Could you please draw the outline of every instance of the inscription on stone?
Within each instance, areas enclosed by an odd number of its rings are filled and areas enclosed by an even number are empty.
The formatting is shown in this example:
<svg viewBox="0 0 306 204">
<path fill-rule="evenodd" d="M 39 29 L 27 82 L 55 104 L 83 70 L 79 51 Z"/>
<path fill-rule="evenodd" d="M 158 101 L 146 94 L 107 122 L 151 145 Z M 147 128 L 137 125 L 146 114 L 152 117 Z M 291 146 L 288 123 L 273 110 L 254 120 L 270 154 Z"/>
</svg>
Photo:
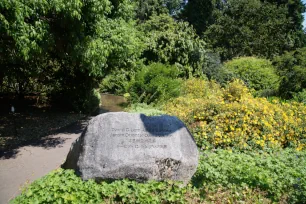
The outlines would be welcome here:
<svg viewBox="0 0 306 204">
<path fill-rule="evenodd" d="M 128 128 L 122 129 L 111 128 L 111 137 L 114 137 L 121 138 L 121 142 L 117 143 L 117 148 L 167 148 L 167 144 L 156 144 L 156 139 L 151 136 L 147 131 L 148 130 L 138 128 L 132 129 Z M 152 133 L 154 134 L 158 133 L 162 133 L 164 135 L 168 135 L 168 137 L 172 137 L 171 131 L 167 129 L 155 130 L 153 128 Z"/>
<path fill-rule="evenodd" d="M 196 169 L 198 161 L 198 153 L 196 145 L 193 138 L 186 127 L 178 118 L 166 115 L 149 117 L 142 114 L 133 114 L 120 112 L 102 114 L 92 119 L 80 138 L 78 138 L 72 147 L 63 166 L 65 168 L 70 168 L 74 169 L 80 174 L 83 179 L 94 179 L 98 180 L 105 179 L 117 179 L 128 178 L 142 181 L 152 179 L 159 180 L 170 179 L 188 182 L 194 173 Z"/>
</svg>

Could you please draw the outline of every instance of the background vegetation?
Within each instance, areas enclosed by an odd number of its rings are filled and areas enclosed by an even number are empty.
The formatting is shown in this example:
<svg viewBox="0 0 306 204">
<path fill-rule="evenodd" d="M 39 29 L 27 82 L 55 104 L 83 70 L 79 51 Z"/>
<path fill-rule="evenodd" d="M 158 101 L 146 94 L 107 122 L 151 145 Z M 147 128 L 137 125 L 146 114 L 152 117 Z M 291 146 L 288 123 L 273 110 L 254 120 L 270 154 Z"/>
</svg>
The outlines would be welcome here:
<svg viewBox="0 0 306 204">
<path fill-rule="evenodd" d="M 11 104 L 19 110 L 27 97 L 34 96 L 44 104 L 62 106 L 65 111 L 70 110 L 86 113 L 94 111 L 99 105 L 100 91 L 123 95 L 128 99 L 130 112 L 142 112 L 149 115 L 168 114 L 175 115 L 185 123 L 195 138 L 201 154 L 198 170 L 189 185 L 183 188 L 171 182 L 157 182 L 139 183 L 125 180 L 98 184 L 91 181 L 83 182 L 70 171 L 60 169 L 35 182 L 24 190 L 23 194 L 16 198 L 13 203 L 41 202 L 86 203 L 112 202 L 149 203 L 195 203 L 199 202 L 228 203 L 244 202 L 249 203 L 306 203 L 305 179 L 306 123 L 306 35 L 302 25 L 305 6 L 301 0 L 192 0 L 186 1 L 174 0 L 59 0 L 42 1 L 2 0 L 0 6 L 0 98 L 5 101 L 4 109 L 7 113 Z"/>
<path fill-rule="evenodd" d="M 224 85 L 235 77 L 240 78 L 257 91 L 264 89 L 278 89 L 277 77 L 272 66 L 255 60 L 254 56 L 273 61 L 280 79 L 280 96 L 288 99 L 304 89 L 305 50 L 306 36 L 302 26 L 305 7 L 300 0 L 289 1 L 259 0 L 252 1 L 242 0 L 223 1 L 219 0 L 195 0 L 188 2 L 177 0 L 88 0 L 24 1 L 15 1 L 5 0 L 0 3 L 1 34 L 0 39 L 1 48 L 0 93 L 12 95 L 21 100 L 28 94 L 43 95 L 54 104 L 61 104 L 78 111 L 89 112 L 97 106 L 92 93 L 100 87 L 104 92 L 126 93 L 130 92 L 128 82 L 134 78 L 135 74 L 151 63 L 160 63 L 177 66 L 179 72 L 177 77 L 182 78 L 199 77 L 213 79 Z M 242 66 L 249 64 L 242 73 L 243 68 L 235 69 L 230 65 L 239 61 L 229 62 L 234 58 L 246 56 L 254 57 L 240 59 Z M 263 74 L 250 79 L 257 69 L 262 70 Z M 223 68 L 221 63 L 226 60 L 230 69 Z M 264 78 L 271 79 L 264 82 Z M 294 98 L 301 98 L 300 94 Z"/>
</svg>

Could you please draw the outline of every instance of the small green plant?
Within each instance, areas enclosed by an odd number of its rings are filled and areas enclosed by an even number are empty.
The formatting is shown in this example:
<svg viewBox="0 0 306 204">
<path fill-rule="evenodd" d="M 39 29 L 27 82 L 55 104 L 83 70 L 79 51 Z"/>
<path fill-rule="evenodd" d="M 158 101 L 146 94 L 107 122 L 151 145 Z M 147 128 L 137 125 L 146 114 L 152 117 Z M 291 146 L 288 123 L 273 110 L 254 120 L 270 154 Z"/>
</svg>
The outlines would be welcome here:
<svg viewBox="0 0 306 204">
<path fill-rule="evenodd" d="M 200 158 L 198 168 L 190 183 L 186 187 L 181 187 L 179 183 L 168 181 L 159 182 L 157 181 L 150 181 L 142 183 L 125 179 L 108 182 L 104 181 L 97 183 L 92 180 L 84 181 L 79 177 L 75 175 L 73 170 L 58 169 L 39 179 L 23 189 L 22 193 L 10 202 L 11 204 L 18 203 L 225 203 L 266 203 L 303 203 L 306 199 L 306 152 L 290 149 L 268 153 L 251 151 L 243 152 L 232 150 L 224 150 L 218 149 L 213 151 L 212 150 L 200 152 Z"/>
<path fill-rule="evenodd" d="M 301 90 L 303 91 L 297 93 L 293 93 L 293 99 L 298 102 L 305 103 L 306 105 L 306 89 Z"/>
</svg>

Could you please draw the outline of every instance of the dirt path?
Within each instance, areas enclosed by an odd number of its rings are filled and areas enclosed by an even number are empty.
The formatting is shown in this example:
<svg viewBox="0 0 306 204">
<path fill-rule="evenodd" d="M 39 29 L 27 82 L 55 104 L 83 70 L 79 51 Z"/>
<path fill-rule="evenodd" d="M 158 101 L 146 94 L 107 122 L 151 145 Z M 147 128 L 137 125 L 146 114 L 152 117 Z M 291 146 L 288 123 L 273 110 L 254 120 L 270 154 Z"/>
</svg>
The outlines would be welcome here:
<svg viewBox="0 0 306 204">
<path fill-rule="evenodd" d="M 87 120 L 74 124 L 63 130 L 57 134 L 45 137 L 45 144 L 38 145 L 31 145 L 19 148 L 17 154 L 7 159 L 4 158 L 0 159 L 0 204 L 5 204 L 9 202 L 9 200 L 20 194 L 21 187 L 45 175 L 51 171 L 59 167 L 65 160 L 72 143 L 75 139 L 79 137 L 82 131 L 87 124 Z"/>
</svg>

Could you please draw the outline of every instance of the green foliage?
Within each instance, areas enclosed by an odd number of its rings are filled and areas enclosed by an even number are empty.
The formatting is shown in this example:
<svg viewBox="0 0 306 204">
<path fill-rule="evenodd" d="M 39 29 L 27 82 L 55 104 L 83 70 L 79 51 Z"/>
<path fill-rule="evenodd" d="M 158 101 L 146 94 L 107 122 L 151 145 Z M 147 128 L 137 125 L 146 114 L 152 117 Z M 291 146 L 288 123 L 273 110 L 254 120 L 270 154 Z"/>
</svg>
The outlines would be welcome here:
<svg viewBox="0 0 306 204">
<path fill-rule="evenodd" d="M 182 8 L 182 7 L 184 4 L 185 0 L 164 0 L 164 6 L 165 4 L 169 12 L 167 12 L 171 15 L 175 15 L 179 13 Z"/>
<path fill-rule="evenodd" d="M 301 91 L 306 88 L 306 47 L 299 49 L 295 51 L 290 52 L 286 52 L 284 55 L 277 57 L 274 59 L 274 63 L 281 78 L 280 88 L 279 89 L 280 95 L 284 98 L 289 99 L 287 98 L 292 98 L 293 94 Z"/>
<path fill-rule="evenodd" d="M 132 81 L 130 86 L 129 91 L 131 97 L 131 101 L 135 103 L 148 103 L 146 104 L 155 103 L 160 103 L 171 98 L 178 96 L 180 92 L 180 85 L 181 83 L 179 79 L 177 79 L 179 73 L 177 67 L 175 66 L 166 65 L 158 63 L 154 63 L 143 68 L 138 72 L 136 74 L 134 81 Z"/>
<path fill-rule="evenodd" d="M 86 92 L 86 94 L 84 98 L 82 96 L 76 100 L 72 101 L 74 102 L 75 110 L 81 110 L 84 112 L 90 113 L 96 111 L 99 106 L 101 98 L 99 91 L 97 89 L 93 89 L 88 92 Z"/>
<path fill-rule="evenodd" d="M 256 95 L 261 95 L 269 91 L 273 93 L 277 91 L 279 86 L 279 82 L 280 80 L 273 65 L 269 60 L 252 57 L 243 57 L 241 58 L 234 59 L 225 63 L 225 67 L 237 77 L 244 81 L 244 82 L 250 89 L 254 89 L 256 91 Z"/>
<path fill-rule="evenodd" d="M 112 13 L 108 14 L 108 18 L 113 19 L 121 18 L 127 21 L 133 20 L 135 18 L 135 14 L 136 2 L 135 4 L 134 0 L 109 0 L 111 3 L 113 7 L 111 12 Z"/>
<path fill-rule="evenodd" d="M 277 100 L 270 102 L 265 98 L 255 98 L 250 94 L 248 89 L 241 80 L 236 80 L 230 83 L 224 88 L 220 88 L 220 86 L 214 82 L 209 82 L 202 80 L 193 79 L 186 81 L 182 89 L 184 91 L 181 96 L 167 102 L 163 109 L 167 113 L 178 117 L 185 123 L 195 138 L 197 144 L 201 149 L 230 148 L 244 150 L 252 150 L 256 149 L 268 151 L 271 149 L 275 149 L 291 147 L 301 150 L 306 148 L 306 107 L 304 104 L 295 102 L 286 103 L 282 103 Z"/>
<path fill-rule="evenodd" d="M 191 0 L 193 1 L 188 1 L 187 5 L 184 7 L 182 13 L 180 14 L 180 18 L 184 20 L 189 22 L 196 30 L 199 35 L 201 35 L 208 27 L 208 26 L 212 24 L 214 20 L 213 17 L 214 6 L 219 1 L 213 0 Z"/>
<path fill-rule="evenodd" d="M 248 152 L 244 153 L 240 152 L 233 152 L 225 150 L 207 151 L 203 152 L 200 158 L 200 162 L 196 173 L 193 178 L 193 183 L 198 187 L 204 187 L 218 188 L 220 185 L 226 188 L 242 187 L 257 188 L 268 193 L 267 197 L 271 198 L 275 201 L 282 201 L 286 203 L 303 203 L 306 199 L 306 169 L 305 165 L 306 159 L 306 152 L 298 152 L 290 149 L 285 151 L 275 152 L 270 154 L 264 153 Z M 239 188 L 235 192 L 239 193 Z"/>
<path fill-rule="evenodd" d="M 24 190 L 22 194 L 10 202 L 15 203 L 185 203 L 186 201 L 185 196 L 187 192 L 193 194 L 190 187 L 180 189 L 179 184 L 171 182 L 163 182 L 151 181 L 144 183 L 138 183 L 134 181 L 124 180 L 119 180 L 109 183 L 102 181 L 99 185 L 92 180 L 86 181 L 82 181 L 81 178 L 76 176 L 72 170 L 67 170 L 59 169 L 52 172 L 40 179 L 35 181 Z"/>
<path fill-rule="evenodd" d="M 14 1 L 4 0 L 0 2 L 1 33 L 0 38 L 0 47 L 1 51 L 0 62 L 2 68 L 0 72 L 0 83 L 1 89 L 10 92 L 15 91 L 19 94 L 37 91 L 49 91 L 43 94 L 59 94 L 53 99 L 65 97 L 69 100 L 58 100 L 80 110 L 91 106 L 92 89 L 97 87 L 97 82 L 108 73 L 117 69 L 132 69 L 138 61 L 144 47 L 141 33 L 136 30 L 133 20 L 134 5 L 128 0 L 109 1 L 105 0 L 82 0 L 68 1 L 64 0 L 38 1 L 33 0 L 25 1 L 18 0 Z M 89 101 L 81 102 L 82 98 Z M 33 87 L 45 87 L 38 89 Z"/>
<path fill-rule="evenodd" d="M 36 61 L 43 60 L 47 58 L 51 59 L 55 58 L 69 60 L 73 59 L 79 62 L 82 47 L 85 45 L 87 39 L 92 36 L 97 28 L 97 23 L 105 18 L 105 14 L 109 13 L 111 10 L 110 2 L 106 0 L 102 1 L 92 0 L 90 2 L 79 0 L 72 2 L 71 1 L 55 0 L 50 2 L 29 0 L 30 1 L 15 1 L 3 0 L 0 5 L 2 25 L 1 23 L 1 47 L 6 51 L 5 60 L 7 66 L 13 66 L 17 62 L 29 62 L 35 59 Z M 96 73 L 89 68 L 91 72 Z"/>
<path fill-rule="evenodd" d="M 80 112 L 86 113 L 90 113 L 94 111 L 99 107 L 100 101 L 100 95 L 99 91 L 95 87 L 96 83 L 92 77 L 84 77 L 82 73 L 79 73 L 72 77 L 67 78 L 63 78 L 58 85 L 58 87 L 54 88 L 50 94 L 51 101 L 53 105 L 58 105 L 65 108 L 74 110 Z"/>
<path fill-rule="evenodd" d="M 212 52 L 208 52 L 206 56 L 205 61 L 202 67 L 203 71 L 203 73 L 209 80 L 213 80 L 217 81 L 220 85 L 224 86 L 235 78 L 235 74 L 229 70 L 222 64 L 221 63 L 220 56 L 217 54 Z"/>
<path fill-rule="evenodd" d="M 216 51 L 220 53 L 223 60 L 231 59 L 235 57 L 246 56 L 258 56 L 271 58 L 288 50 L 291 50 L 302 46 L 305 39 L 302 28 L 302 14 L 305 8 L 300 0 L 286 1 L 240 0 L 229 0 L 225 1 L 219 0 L 210 0 L 206 1 L 200 0 L 194 0 L 188 2 L 187 6 L 183 10 L 181 18 L 188 21 L 197 30 L 198 34 L 202 34 L 208 44 L 210 44 Z"/>
<path fill-rule="evenodd" d="M 146 42 L 147 47 L 144 51 L 143 57 L 145 58 L 147 62 L 159 62 L 167 64 L 179 64 L 180 70 L 180 76 L 185 77 L 190 77 L 193 75 L 198 76 L 202 76 L 202 71 L 206 58 L 206 53 L 205 42 L 198 37 L 193 29 L 187 23 L 183 22 L 176 22 L 174 19 L 167 15 L 162 15 L 158 16 L 153 16 L 147 21 L 143 24 L 139 25 L 147 37 Z"/>
<path fill-rule="evenodd" d="M 272 201 L 286 203 L 303 203 L 306 196 L 306 169 L 304 164 L 306 159 L 306 152 L 297 152 L 293 150 L 287 150 L 268 154 L 264 153 L 246 152 L 246 153 L 223 150 L 217 150 L 215 151 L 207 151 L 201 152 L 198 168 L 192 179 L 192 185 L 188 185 L 184 187 L 179 187 L 179 183 L 168 181 L 161 182 L 155 181 L 150 181 L 143 183 L 127 180 L 118 180 L 111 182 L 106 182 L 96 183 L 92 180 L 86 181 L 82 181 L 80 177 L 76 176 L 72 170 L 66 170 L 60 169 L 53 171 L 42 178 L 35 181 L 24 189 L 21 194 L 9 203 L 193 203 L 206 202 L 221 203 L 224 201 L 235 203 L 243 202 L 250 203 L 272 203 Z"/>
<path fill-rule="evenodd" d="M 227 2 L 222 11 L 216 11 L 214 15 L 215 21 L 205 32 L 205 37 L 214 48 L 221 53 L 223 59 L 230 59 L 234 57 L 245 56 L 255 56 L 272 57 L 282 53 L 286 50 L 290 50 L 297 46 L 297 42 L 294 41 L 294 37 L 290 28 L 292 22 L 287 18 L 288 12 L 287 8 L 283 6 L 278 6 L 256 0 L 252 1 L 244 0 L 232 0 Z"/>
<path fill-rule="evenodd" d="M 175 14 L 181 7 L 182 0 L 136 0 L 136 5 L 137 5 L 135 9 L 136 11 L 136 16 L 138 20 L 143 21 L 149 20 L 152 16 L 156 15 L 167 14 Z"/>
<path fill-rule="evenodd" d="M 99 76 L 105 76 L 105 74 L 120 68 L 132 69 L 136 65 L 144 47 L 142 33 L 136 30 L 134 21 L 127 22 L 120 18 L 118 19 L 109 19 L 101 21 L 97 23 L 97 27 L 96 34 L 86 45 L 84 49 L 83 56 L 84 61 L 86 65 L 86 69 L 90 68 L 93 70 L 89 74 L 94 75 L 99 74 Z"/>
<path fill-rule="evenodd" d="M 293 22 L 291 25 L 294 30 L 301 31 L 303 27 L 302 22 L 303 24 L 303 15 L 302 15 L 305 11 L 305 2 L 304 4 L 303 0 L 266 0 L 267 2 L 274 3 L 278 5 L 283 5 L 287 7 L 289 16 Z"/>
<path fill-rule="evenodd" d="M 132 104 L 127 110 L 128 112 L 135 113 L 140 113 L 144 114 L 148 116 L 156 116 L 166 114 L 162 111 L 158 109 L 160 108 L 154 107 L 154 106 L 143 103 L 135 103 L 137 104 Z"/>
<path fill-rule="evenodd" d="M 154 15 L 167 14 L 168 11 L 167 11 L 166 7 L 162 4 L 163 0 L 137 0 L 136 15 L 137 19 L 141 20 L 139 21 L 144 21 L 149 19 L 150 17 Z"/>
<path fill-rule="evenodd" d="M 101 82 L 99 88 L 102 93 L 104 93 L 108 92 L 118 94 L 118 95 L 126 93 L 128 89 L 130 82 L 130 81 L 135 73 L 134 73 L 131 71 L 127 71 L 123 69 L 119 70 L 116 70 L 111 72 L 104 77 Z"/>
<path fill-rule="evenodd" d="M 297 93 L 293 93 L 293 99 L 298 102 L 305 103 L 306 105 L 306 89 L 301 90 L 303 91 Z"/>
</svg>

